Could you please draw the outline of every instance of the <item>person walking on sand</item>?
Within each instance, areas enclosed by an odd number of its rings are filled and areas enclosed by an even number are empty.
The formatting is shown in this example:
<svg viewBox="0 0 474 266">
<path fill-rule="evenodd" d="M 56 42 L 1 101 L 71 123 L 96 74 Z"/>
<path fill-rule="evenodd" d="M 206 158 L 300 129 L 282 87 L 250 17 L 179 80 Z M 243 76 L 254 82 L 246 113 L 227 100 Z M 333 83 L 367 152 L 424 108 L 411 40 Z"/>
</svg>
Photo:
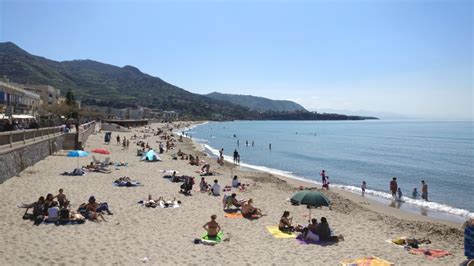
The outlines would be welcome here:
<svg viewBox="0 0 474 266">
<path fill-rule="evenodd" d="M 396 182 L 396 177 L 393 177 L 391 182 L 390 180 L 390 189 L 392 196 L 395 200 L 396 197 L 396 194 L 398 189 L 397 180 Z"/>
<path fill-rule="evenodd" d="M 362 194 L 362 196 L 365 196 L 366 185 L 366 181 L 363 181 L 362 184 L 361 188 Z"/>
<path fill-rule="evenodd" d="M 429 201 L 428 198 L 428 186 L 425 182 L 424 180 L 421 181 L 422 185 L 422 199 L 427 200 L 425 201 Z"/>
<path fill-rule="evenodd" d="M 117 145 L 120 145 L 120 137 L 118 134 L 116 138 L 117 142 Z"/>
</svg>

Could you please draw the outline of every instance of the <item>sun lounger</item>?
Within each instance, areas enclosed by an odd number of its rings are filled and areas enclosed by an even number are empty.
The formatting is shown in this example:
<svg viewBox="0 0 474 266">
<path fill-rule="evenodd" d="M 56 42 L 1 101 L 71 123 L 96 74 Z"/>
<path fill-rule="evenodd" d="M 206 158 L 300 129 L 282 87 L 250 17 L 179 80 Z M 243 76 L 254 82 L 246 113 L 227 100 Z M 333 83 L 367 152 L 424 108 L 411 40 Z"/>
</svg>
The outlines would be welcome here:
<svg viewBox="0 0 474 266">
<path fill-rule="evenodd" d="M 94 165 L 95 164 L 101 164 L 100 160 L 97 160 L 95 156 L 93 155 L 92 157 Z"/>
</svg>

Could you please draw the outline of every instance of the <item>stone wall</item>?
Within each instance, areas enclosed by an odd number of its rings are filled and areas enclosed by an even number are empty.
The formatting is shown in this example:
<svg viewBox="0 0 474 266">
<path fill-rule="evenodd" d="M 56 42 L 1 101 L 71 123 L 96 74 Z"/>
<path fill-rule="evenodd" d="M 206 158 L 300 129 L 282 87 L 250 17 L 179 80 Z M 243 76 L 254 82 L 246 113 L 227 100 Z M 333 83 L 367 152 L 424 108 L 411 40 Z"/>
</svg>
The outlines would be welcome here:
<svg viewBox="0 0 474 266">
<path fill-rule="evenodd" d="M 33 165 L 38 162 L 42 160 L 53 153 L 55 148 L 53 144 L 54 140 L 56 142 L 56 146 L 58 150 L 62 149 L 65 135 L 60 136 L 41 141 L 21 147 L 19 147 L 7 153 L 0 154 L 0 184 L 12 177 L 17 175 L 26 168 Z"/>
</svg>

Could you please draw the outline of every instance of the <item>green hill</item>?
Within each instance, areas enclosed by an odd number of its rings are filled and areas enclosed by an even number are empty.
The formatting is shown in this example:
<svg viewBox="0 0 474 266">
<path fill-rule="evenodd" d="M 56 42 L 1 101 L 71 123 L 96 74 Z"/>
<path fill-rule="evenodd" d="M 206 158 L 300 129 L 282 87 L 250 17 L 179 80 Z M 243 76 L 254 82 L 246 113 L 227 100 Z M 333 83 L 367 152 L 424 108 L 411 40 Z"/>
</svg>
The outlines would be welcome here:
<svg viewBox="0 0 474 266">
<path fill-rule="evenodd" d="M 143 73 L 137 68 L 130 66 L 119 67 L 90 60 L 79 60 L 58 62 L 30 54 L 10 42 L 0 43 L 0 77 L 5 77 L 13 82 L 27 84 L 48 84 L 60 89 L 63 94 L 71 89 L 85 104 L 108 106 L 121 108 L 126 107 L 142 106 L 164 110 L 175 110 L 181 113 L 181 117 L 191 117 L 195 119 L 208 119 L 217 117 L 221 119 L 232 119 L 255 118 L 255 114 L 243 107 L 232 105 L 197 94 L 192 93 L 166 82 L 159 78 Z"/>
<path fill-rule="evenodd" d="M 275 101 L 259 97 L 213 93 L 207 96 L 192 93 L 171 84 L 159 78 L 143 73 L 138 69 L 132 66 L 119 67 L 90 60 L 77 60 L 60 62 L 29 54 L 11 42 L 0 43 L 0 77 L 7 78 L 12 82 L 24 84 L 47 84 L 60 89 L 63 95 L 70 90 L 86 105 L 92 105 L 107 106 L 119 108 L 140 106 L 163 110 L 173 110 L 179 113 L 181 119 L 216 119 L 220 120 L 243 119 L 252 120 L 256 119 L 281 120 L 348 120 L 373 119 L 368 117 L 352 116 L 333 114 L 321 114 L 306 111 L 302 106 L 290 101 Z"/>
<path fill-rule="evenodd" d="M 282 112 L 307 111 L 304 107 L 294 102 L 285 100 L 273 100 L 265 98 L 248 95 L 244 95 L 224 94 L 215 92 L 205 95 L 206 96 L 218 100 L 226 101 L 234 104 L 246 107 L 252 110 L 263 112 L 269 111 Z"/>
</svg>

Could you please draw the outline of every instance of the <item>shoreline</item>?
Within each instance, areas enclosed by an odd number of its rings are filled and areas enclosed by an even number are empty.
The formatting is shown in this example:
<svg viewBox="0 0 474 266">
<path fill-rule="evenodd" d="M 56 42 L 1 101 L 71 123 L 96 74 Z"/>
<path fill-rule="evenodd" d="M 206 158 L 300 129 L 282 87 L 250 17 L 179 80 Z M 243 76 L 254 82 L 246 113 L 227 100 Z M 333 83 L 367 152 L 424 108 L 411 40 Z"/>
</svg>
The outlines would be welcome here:
<svg viewBox="0 0 474 266">
<path fill-rule="evenodd" d="M 332 202 L 332 209 L 322 208 L 312 211 L 314 218 L 326 217 L 335 233 L 344 235 L 344 241 L 330 245 L 303 245 L 294 239 L 275 239 L 265 227 L 277 225 L 283 211 L 290 211 L 295 224 L 306 224 L 308 219 L 308 210 L 303 206 L 293 206 L 288 200 L 298 189 L 299 184 L 306 183 L 263 172 L 247 171 L 227 162 L 222 166 L 217 164 L 214 156 L 204 156 L 201 145 L 185 137 L 182 142 L 176 141 L 177 148 L 160 154 L 161 162 L 142 162 L 136 154 L 136 141 L 131 141 L 129 150 L 115 143 L 115 136 L 151 135 L 144 140 L 156 149 L 161 138 L 141 128 L 134 128 L 129 132 L 112 132 L 112 144 L 104 144 L 104 132 L 91 135 L 85 149 L 105 148 L 111 152 L 111 161 L 129 163 L 124 167 L 111 167 L 111 174 L 92 172 L 82 176 L 62 176 L 62 172 L 90 163 L 93 157 L 67 158 L 64 152 L 41 161 L 0 185 L 0 211 L 4 214 L 0 222 L 0 232 L 3 240 L 0 246 L 0 265 L 15 265 L 86 264 L 97 265 L 101 264 L 134 265 L 146 262 L 153 265 L 203 264 L 215 261 L 219 264 L 238 265 L 246 264 L 253 265 L 337 265 L 341 260 L 366 256 L 376 256 L 400 265 L 453 265 L 463 261 L 463 234 L 459 226 L 447 224 L 428 219 L 411 219 L 404 214 L 396 215 L 376 211 L 377 204 L 365 204 L 363 199 L 350 199 L 350 195 L 336 190 L 322 191 Z M 75 210 L 93 194 L 99 201 L 108 203 L 114 215 L 105 215 L 106 222 L 97 223 L 88 221 L 81 225 L 56 226 L 51 224 L 32 225 L 31 221 L 21 219 L 25 209 L 16 208 L 16 204 L 29 203 L 48 193 L 56 193 L 59 188 L 63 189 Z M 197 155 L 210 164 L 214 175 L 205 177 L 206 181 L 218 180 L 222 187 L 229 184 L 233 175 L 238 175 L 241 182 L 250 186 L 244 191 L 223 192 L 219 198 L 198 191 L 200 166 L 191 166 L 188 161 L 172 158 L 179 149 L 188 154 Z M 257 208 L 261 208 L 266 215 L 256 220 L 226 218 L 222 203 L 222 195 L 236 192 L 238 199 L 253 199 Z M 431 261 L 420 255 L 413 255 L 396 245 L 385 241 L 401 236 L 428 238 L 432 241 L 428 248 L 444 249 L 450 251 L 452 255 Z M 213 246 L 193 244 L 195 239 L 203 235 L 203 226 L 215 214 L 227 240 Z M 196 182 L 191 197 L 178 193 L 181 183 L 174 183 L 165 178 L 163 170 L 178 171 L 180 175 L 195 176 Z M 137 203 L 149 196 L 181 200 L 181 206 L 175 209 L 147 208 Z M 137 187 L 113 187 L 113 181 L 125 175 L 143 184 Z M 167 131 L 167 124 L 151 124 L 152 129 L 159 127 Z M 100 161 L 106 156 L 95 155 Z"/>
<path fill-rule="evenodd" d="M 459 228 L 465 221 L 460 218 L 458 221 L 423 215 L 410 212 L 404 209 L 391 207 L 381 202 L 382 199 L 378 200 L 372 196 L 363 196 L 336 186 L 330 188 L 330 192 L 334 192 L 344 198 L 352 201 L 355 203 L 364 205 L 368 209 L 374 212 L 406 220 L 424 222 L 440 223 L 455 228 Z M 241 172 L 258 173 L 258 172 L 267 174 L 286 182 L 291 185 L 294 189 L 298 189 L 300 186 L 305 187 L 313 187 L 317 185 L 318 189 L 321 185 L 317 182 L 300 177 L 291 177 L 274 173 L 270 171 L 262 170 L 246 166 L 235 165 L 227 158 L 225 158 L 228 167 L 235 168 L 242 168 L 237 170 Z M 200 143 L 194 139 L 190 139 L 193 143 L 196 149 L 207 154 L 206 148 Z M 328 190 L 319 189 L 324 193 Z M 213 154 L 209 155 L 210 156 L 216 156 Z"/>
<path fill-rule="evenodd" d="M 411 220 L 430 221 L 438 221 L 448 225 L 454 226 L 461 225 L 470 218 L 474 218 L 474 213 L 467 210 L 435 202 L 422 202 L 422 204 L 429 204 L 433 203 L 440 207 L 447 207 L 459 212 L 467 212 L 467 215 L 460 215 L 428 207 L 421 206 L 417 204 L 409 202 L 399 203 L 389 199 L 371 194 L 371 192 L 376 192 L 373 194 L 379 194 L 384 192 L 368 189 L 364 198 L 368 201 L 363 204 L 378 205 L 377 209 L 385 213 L 391 213 L 396 210 L 397 215 L 407 215 Z M 303 177 L 297 176 L 284 170 L 269 168 L 265 166 L 255 165 L 244 162 L 239 165 L 239 167 L 247 168 L 250 171 L 264 172 L 275 176 L 286 181 L 295 181 L 298 186 L 308 187 L 321 186 L 320 182 Z M 353 200 L 358 200 L 357 196 L 363 198 L 360 194 L 349 189 L 358 189 L 357 187 L 349 185 L 331 184 L 331 190 L 335 189 Z M 202 150 L 212 156 L 217 157 L 218 151 L 216 147 L 212 147 L 207 143 L 200 143 L 209 141 L 199 139 L 191 138 L 197 149 Z M 231 156 L 224 155 L 224 159 L 227 163 L 233 164 Z M 209 121 L 192 124 L 191 129 L 208 123 Z M 412 198 L 405 196 L 405 198 L 412 202 Z"/>
</svg>

